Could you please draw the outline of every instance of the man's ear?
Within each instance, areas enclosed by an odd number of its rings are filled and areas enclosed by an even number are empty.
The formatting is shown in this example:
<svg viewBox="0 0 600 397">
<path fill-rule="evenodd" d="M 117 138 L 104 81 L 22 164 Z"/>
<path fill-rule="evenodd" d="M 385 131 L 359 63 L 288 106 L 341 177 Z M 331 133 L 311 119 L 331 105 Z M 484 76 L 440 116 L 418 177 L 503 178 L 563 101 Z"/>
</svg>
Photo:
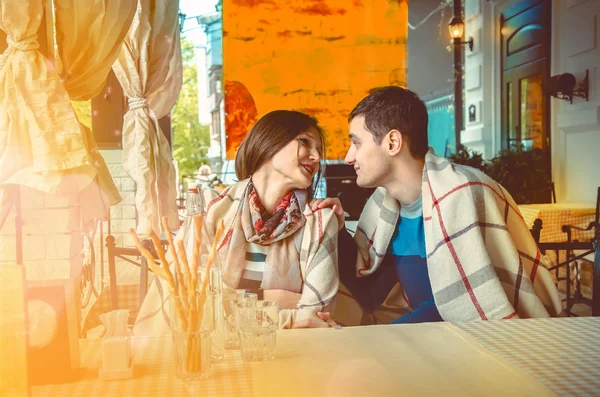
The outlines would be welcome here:
<svg viewBox="0 0 600 397">
<path fill-rule="evenodd" d="M 394 129 L 387 134 L 386 141 L 388 153 L 393 156 L 398 155 L 400 152 L 404 143 L 402 134 L 398 130 Z"/>
</svg>

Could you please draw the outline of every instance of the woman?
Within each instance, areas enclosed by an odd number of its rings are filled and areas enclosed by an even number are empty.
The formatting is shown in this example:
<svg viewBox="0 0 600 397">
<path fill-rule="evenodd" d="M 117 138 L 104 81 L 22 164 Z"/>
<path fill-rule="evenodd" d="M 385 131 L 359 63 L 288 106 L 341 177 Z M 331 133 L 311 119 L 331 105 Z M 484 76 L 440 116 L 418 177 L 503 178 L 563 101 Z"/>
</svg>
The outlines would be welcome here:
<svg viewBox="0 0 600 397">
<path fill-rule="evenodd" d="M 332 209 L 324 209 L 313 212 L 308 204 L 320 175 L 320 161 L 323 151 L 323 134 L 315 119 L 296 111 L 277 110 L 267 114 L 257 121 L 239 148 L 235 161 L 236 174 L 240 181 L 219 193 L 209 189 L 201 190 L 207 205 L 203 231 L 203 242 L 212 241 L 218 222 L 224 220 L 225 232 L 218 244 L 218 257 L 221 265 L 224 285 L 236 289 L 261 289 L 264 293 L 264 299 L 276 299 L 280 301 L 280 328 L 328 327 L 327 316 L 319 312 L 327 311 L 338 290 L 337 261 L 337 242 L 338 220 Z M 143 304 L 135 328 L 136 334 L 145 333 L 157 334 L 168 330 L 163 314 L 158 314 L 161 301 L 167 297 L 157 300 L 161 287 L 154 282 Z M 187 252 L 191 251 L 193 239 L 193 225 L 185 224 L 178 236 L 184 240 Z"/>
</svg>

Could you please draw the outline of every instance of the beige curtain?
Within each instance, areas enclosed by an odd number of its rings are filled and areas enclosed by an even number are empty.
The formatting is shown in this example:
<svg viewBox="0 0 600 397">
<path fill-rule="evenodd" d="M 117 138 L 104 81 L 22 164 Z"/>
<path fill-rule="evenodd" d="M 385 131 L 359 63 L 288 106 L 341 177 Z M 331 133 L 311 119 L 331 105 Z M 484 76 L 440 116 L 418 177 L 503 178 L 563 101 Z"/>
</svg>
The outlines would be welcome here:
<svg viewBox="0 0 600 397">
<path fill-rule="evenodd" d="M 176 204 L 176 187 L 175 172 L 171 155 L 171 149 L 158 124 L 158 118 L 167 114 L 175 104 L 181 87 L 181 56 L 179 48 L 178 1 L 164 0 L 140 0 L 132 24 L 113 69 L 128 99 L 129 109 L 124 117 L 123 136 L 123 164 L 128 173 L 136 181 L 136 194 L 135 201 L 138 214 L 138 233 L 145 236 L 152 230 L 159 233 L 161 229 L 159 221 L 161 216 L 167 216 L 171 228 L 175 229 L 179 227 Z"/>
<path fill-rule="evenodd" d="M 79 122 L 69 100 L 89 100 L 101 91 L 133 18 L 136 0 L 55 0 L 57 59 L 56 67 L 39 52 L 36 33 L 40 25 L 43 12 L 43 0 L 1 0 L 0 5 L 0 26 L 7 34 L 9 47 L 0 61 L 0 184 L 22 184 L 52 194 L 80 194 L 82 219 L 84 223 L 93 218 L 107 218 L 110 206 L 121 200 L 103 159 L 98 150 L 90 130 Z"/>
<path fill-rule="evenodd" d="M 86 149 L 80 127 L 64 87 L 53 65 L 38 49 L 37 33 L 44 10 L 42 0 L 1 0 L 0 5 L 0 28 L 7 33 L 8 48 L 0 59 L 0 165 L 0 186 L 11 184 L 25 185 L 49 193 L 71 194 L 79 192 L 91 183 L 96 174 L 90 155 Z"/>
<path fill-rule="evenodd" d="M 176 37 L 174 41 L 175 48 L 169 64 L 167 76 L 165 82 L 161 85 L 159 89 L 148 95 L 148 103 L 150 108 L 155 114 L 158 119 L 162 118 L 170 113 L 175 103 L 172 100 L 166 101 L 162 99 L 165 94 L 176 101 L 182 86 L 182 69 L 181 46 L 180 35 L 179 28 L 175 30 Z M 177 94 L 173 97 L 173 93 Z"/>
<path fill-rule="evenodd" d="M 77 101 L 86 101 L 99 94 L 103 88 L 110 70 L 119 53 L 122 44 L 131 24 L 136 8 L 137 0 L 54 0 L 56 20 L 56 38 L 58 50 L 57 68 L 63 80 L 64 85 L 72 100 Z"/>
<path fill-rule="evenodd" d="M 137 0 L 54 0 L 56 20 L 56 39 L 58 52 L 57 61 L 57 69 L 71 100 L 84 101 L 91 99 L 102 91 L 108 74 L 119 53 L 122 44 L 131 24 L 136 8 Z M 98 150 L 91 131 L 85 125 L 80 125 L 84 144 L 97 170 L 96 180 L 80 192 L 81 214 L 84 223 L 95 218 L 108 219 L 110 206 L 120 202 L 121 198 L 104 161 Z"/>
</svg>

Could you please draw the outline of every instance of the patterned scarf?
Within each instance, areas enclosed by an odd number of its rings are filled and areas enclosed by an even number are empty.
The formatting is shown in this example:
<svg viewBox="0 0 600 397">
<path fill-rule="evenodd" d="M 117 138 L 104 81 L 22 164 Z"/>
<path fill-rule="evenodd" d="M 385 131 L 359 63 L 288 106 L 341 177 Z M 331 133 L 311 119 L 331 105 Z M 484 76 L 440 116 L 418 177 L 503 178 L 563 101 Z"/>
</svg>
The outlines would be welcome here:
<svg viewBox="0 0 600 397">
<path fill-rule="evenodd" d="M 304 327 L 309 319 L 315 320 L 317 311 L 332 311 L 332 303 L 338 291 L 337 250 L 337 218 L 331 209 L 325 209 L 314 212 L 306 205 L 307 193 L 297 189 L 289 199 L 289 204 L 282 204 L 286 209 L 281 217 L 273 230 L 264 232 L 270 238 L 263 242 L 269 245 L 261 287 L 265 289 L 281 289 L 302 294 L 296 309 L 280 309 L 280 328 Z M 247 179 L 234 184 L 219 193 L 210 189 L 203 189 L 202 193 L 207 204 L 205 222 L 203 230 L 204 252 L 208 252 L 219 222 L 224 221 L 225 231 L 218 244 L 218 262 L 222 267 L 224 284 L 232 288 L 238 286 L 247 261 L 248 246 L 255 243 L 249 242 L 245 230 L 250 230 L 249 237 L 258 236 L 253 223 L 248 186 L 251 180 Z M 134 329 L 136 335 L 170 335 L 166 297 L 159 291 L 166 291 L 167 283 L 156 278 L 157 282 L 152 284 L 141 307 Z M 194 224 L 186 221 L 182 226 L 176 238 L 184 241 L 187 254 L 191 258 L 194 245 Z M 300 212 L 296 216 L 295 205 Z M 160 282 L 162 289 L 156 288 Z M 269 221 L 264 218 L 263 225 Z"/>
<path fill-rule="evenodd" d="M 245 236 L 248 242 L 266 245 L 282 240 L 293 234 L 304 225 L 305 219 L 302 215 L 299 202 L 295 192 L 289 192 L 280 202 L 276 207 L 272 215 L 268 213 L 262 204 L 251 180 L 248 186 L 248 212 L 242 218 L 242 224 Z"/>
</svg>

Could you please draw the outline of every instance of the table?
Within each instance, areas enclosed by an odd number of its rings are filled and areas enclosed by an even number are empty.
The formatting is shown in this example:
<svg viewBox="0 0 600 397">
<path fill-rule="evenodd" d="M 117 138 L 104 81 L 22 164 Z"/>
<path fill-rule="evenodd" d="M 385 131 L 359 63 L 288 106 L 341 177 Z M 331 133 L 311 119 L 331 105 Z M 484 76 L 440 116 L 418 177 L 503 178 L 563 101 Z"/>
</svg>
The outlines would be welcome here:
<svg viewBox="0 0 600 397">
<path fill-rule="evenodd" d="M 543 224 L 543 228 L 540 235 L 540 242 L 562 242 L 567 240 L 567 236 L 562 230 L 562 225 L 570 225 L 585 228 L 594 221 L 595 213 L 595 203 L 589 203 L 580 202 L 576 203 L 533 204 L 517 205 L 528 227 L 531 228 L 535 219 L 538 218 L 542 220 Z M 594 236 L 594 230 L 584 232 L 573 230 L 572 239 L 582 241 L 590 241 Z"/>
<path fill-rule="evenodd" d="M 222 361 L 213 363 L 211 378 L 197 382 L 186 383 L 176 378 L 174 370 L 174 361 L 171 349 L 172 345 L 170 337 L 141 337 L 132 339 L 132 345 L 134 365 L 134 378 L 126 380 L 103 381 L 98 378 L 98 371 L 102 364 L 100 340 L 80 340 L 82 366 L 77 383 L 38 386 L 32 387 L 32 397 L 44 396 L 53 397 L 125 397 L 138 396 L 143 397 L 166 396 L 252 396 L 252 374 L 249 363 L 243 362 L 239 351 L 230 351 Z"/>
<path fill-rule="evenodd" d="M 97 370 L 100 366 L 100 342 L 82 340 L 83 379 L 76 383 L 33 387 L 33 397 L 92 396 L 264 396 L 363 395 L 376 396 L 410 394 L 408 387 L 424 393 L 443 390 L 445 395 L 468 395 L 485 387 L 485 395 L 523 395 L 600 396 L 600 317 L 574 318 L 511 320 L 461 323 L 441 323 L 348 327 L 341 330 L 328 329 L 288 330 L 278 332 L 276 359 L 270 362 L 246 363 L 242 361 L 238 351 L 228 351 L 225 360 L 214 364 L 214 372 L 209 379 L 187 384 L 175 378 L 172 362 L 169 338 L 139 338 L 134 345 L 137 379 L 105 382 L 97 379 Z M 418 369 L 436 369 L 427 376 L 428 382 L 417 381 L 419 374 Z"/>
<path fill-rule="evenodd" d="M 561 396 L 600 396 L 600 388 L 600 317 L 569 317 L 571 318 L 531 319 L 513 321 L 475 322 L 461 323 L 456 325 L 471 335 L 487 348 L 534 376 Z"/>
</svg>

